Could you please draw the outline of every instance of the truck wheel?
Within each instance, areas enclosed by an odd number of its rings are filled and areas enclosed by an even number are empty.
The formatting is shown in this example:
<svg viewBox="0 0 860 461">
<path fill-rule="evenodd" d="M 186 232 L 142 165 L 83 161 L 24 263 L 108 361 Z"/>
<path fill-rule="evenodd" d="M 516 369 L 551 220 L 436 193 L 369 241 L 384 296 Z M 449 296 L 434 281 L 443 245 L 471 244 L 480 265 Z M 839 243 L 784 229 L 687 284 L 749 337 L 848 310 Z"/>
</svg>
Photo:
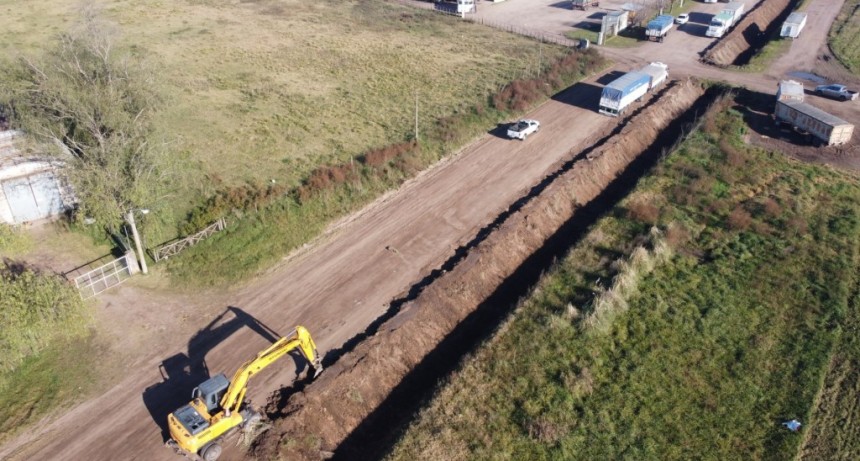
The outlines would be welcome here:
<svg viewBox="0 0 860 461">
<path fill-rule="evenodd" d="M 216 461 L 220 456 L 222 452 L 222 446 L 216 442 L 213 442 L 203 448 L 200 452 L 201 457 L 206 461 Z"/>
</svg>

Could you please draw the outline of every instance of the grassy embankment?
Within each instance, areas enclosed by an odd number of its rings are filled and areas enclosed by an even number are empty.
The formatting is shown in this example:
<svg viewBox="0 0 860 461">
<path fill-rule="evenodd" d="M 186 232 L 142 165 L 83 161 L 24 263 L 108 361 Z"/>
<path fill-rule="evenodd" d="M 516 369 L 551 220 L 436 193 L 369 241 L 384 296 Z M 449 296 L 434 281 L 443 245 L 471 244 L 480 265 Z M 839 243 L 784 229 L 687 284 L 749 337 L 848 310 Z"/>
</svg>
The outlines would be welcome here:
<svg viewBox="0 0 860 461">
<path fill-rule="evenodd" d="M 839 14 L 833 24 L 829 32 L 828 43 L 831 50 L 838 60 L 849 70 L 856 75 L 860 75 L 860 47 L 856 44 L 860 43 L 860 0 L 846 0 Z"/>
<path fill-rule="evenodd" d="M 592 459 L 792 459 L 809 427 L 813 403 L 830 362 L 842 370 L 827 381 L 839 384 L 841 402 L 856 402 L 855 388 L 857 371 L 856 332 L 860 189 L 855 176 L 793 161 L 744 143 L 746 128 L 739 113 L 725 108 L 715 113 L 607 216 L 551 271 L 496 335 L 464 362 L 407 431 L 387 459 L 528 459 L 533 460 Z M 790 433 L 779 424 L 794 417 L 808 424 L 802 433 Z M 839 414 L 826 416 L 838 432 L 838 416 L 856 417 L 856 404 Z"/>
<path fill-rule="evenodd" d="M 17 265 L 11 258 L 24 253 L 31 244 L 24 235 L 0 223 L 0 253 L 4 260 L 0 265 L 0 442 L 58 405 L 73 400 L 89 391 L 92 380 L 93 350 L 89 331 L 89 312 L 76 290 L 59 278 L 51 274 L 37 274 Z"/>
<path fill-rule="evenodd" d="M 154 210 L 139 223 L 149 246 L 190 231 L 219 214 L 228 214 L 230 230 L 168 263 L 170 271 L 184 283 L 212 284 L 246 278 L 317 234 L 334 218 L 357 208 L 499 122 L 534 104 L 535 100 L 498 107 L 487 99 L 513 80 L 533 77 L 567 54 L 563 48 L 436 14 L 385 2 L 234 2 L 225 0 L 169 3 L 150 0 L 107 7 L 103 14 L 120 25 L 123 43 L 160 67 L 162 91 L 171 101 L 158 116 L 160 131 L 181 163 L 175 191 L 161 202 L 147 207 Z M 18 50 L 37 51 L 51 35 L 66 29 L 66 17 L 79 2 L 35 0 L 26 5 L 0 0 L 0 7 L 9 13 L 0 18 L 0 50 L 11 56 Z M 384 148 L 413 139 L 416 93 L 418 100 L 420 149 Z M 591 66 L 584 64 L 552 84 L 553 89 L 575 80 Z M 376 149 L 378 161 L 360 161 Z M 320 173 L 320 165 L 337 167 Z M 182 231 L 154 233 L 158 229 Z M 159 219 L 160 225 L 146 224 Z"/>
</svg>

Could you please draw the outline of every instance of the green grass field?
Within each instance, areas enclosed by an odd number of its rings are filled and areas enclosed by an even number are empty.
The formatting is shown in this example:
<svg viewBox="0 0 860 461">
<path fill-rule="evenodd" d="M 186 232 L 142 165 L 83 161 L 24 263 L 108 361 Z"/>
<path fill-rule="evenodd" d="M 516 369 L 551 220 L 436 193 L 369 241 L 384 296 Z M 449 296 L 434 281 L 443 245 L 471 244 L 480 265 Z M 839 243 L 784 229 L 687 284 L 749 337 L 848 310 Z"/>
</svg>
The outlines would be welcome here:
<svg viewBox="0 0 860 461">
<path fill-rule="evenodd" d="M 860 75 L 860 48 L 857 44 L 860 40 L 860 0 L 846 0 L 842 9 L 831 27 L 828 42 L 831 50 L 840 62 L 854 74 Z"/>
<path fill-rule="evenodd" d="M 855 176 L 786 159 L 782 154 L 748 146 L 741 114 L 723 105 L 604 219 L 548 274 L 497 333 L 462 364 L 397 443 L 387 460 L 521 460 L 581 460 L 793 459 L 810 433 L 828 441 L 831 456 L 812 456 L 808 459 L 857 459 L 856 353 L 839 355 L 847 338 L 855 350 L 860 232 L 860 187 Z M 819 396 L 822 382 L 828 382 L 836 400 L 814 412 Z M 806 424 L 800 433 L 791 433 L 779 423 L 796 417 Z M 840 370 L 824 379 L 828 368 Z M 825 419 L 828 430 L 815 425 Z"/>
<path fill-rule="evenodd" d="M 219 188 L 248 182 L 276 180 L 279 184 L 296 184 L 318 165 L 345 161 L 367 150 L 409 138 L 414 128 L 415 99 L 418 95 L 420 127 L 426 129 L 437 119 L 481 101 L 511 79 L 535 72 L 539 58 L 545 62 L 561 54 L 561 48 L 544 45 L 539 53 L 536 41 L 429 12 L 381 1 L 303 2 L 296 0 L 117 1 L 104 2 L 103 15 L 117 24 L 120 44 L 130 47 L 159 70 L 160 84 L 170 100 L 158 117 L 160 132 L 180 161 L 183 177 L 164 212 L 174 219 Z M 24 2 L 0 0 L 0 52 L 7 57 L 40 51 L 57 34 L 70 28 L 74 21 L 78 0 L 36 0 Z"/>
<path fill-rule="evenodd" d="M 379 0 L 358 2 L 301 2 L 294 0 L 116 1 L 105 3 L 101 15 L 117 24 L 119 42 L 158 70 L 160 89 L 169 101 L 157 115 L 158 139 L 166 140 L 175 160 L 173 188 L 159 203 L 144 205 L 154 212 L 138 221 L 148 248 L 201 227 L 216 217 L 205 214 L 190 227 L 185 220 L 211 197 L 247 184 L 257 189 L 277 186 L 289 191 L 304 183 L 321 166 L 349 164 L 367 151 L 413 139 L 417 100 L 421 151 L 380 174 L 362 170 L 363 179 L 338 190 L 301 200 L 282 200 L 263 210 L 257 204 L 228 215 L 232 228 L 201 248 L 171 259 L 166 269 L 184 284 L 207 285 L 246 278 L 292 249 L 314 237 L 331 220 L 355 209 L 513 114 L 495 109 L 487 99 L 513 80 L 533 77 L 568 53 L 562 48 L 448 17 Z M 0 0 L 0 58 L 12 59 L 20 53 L 39 53 L 56 35 L 73 27 L 77 0 L 17 2 Z"/>
</svg>

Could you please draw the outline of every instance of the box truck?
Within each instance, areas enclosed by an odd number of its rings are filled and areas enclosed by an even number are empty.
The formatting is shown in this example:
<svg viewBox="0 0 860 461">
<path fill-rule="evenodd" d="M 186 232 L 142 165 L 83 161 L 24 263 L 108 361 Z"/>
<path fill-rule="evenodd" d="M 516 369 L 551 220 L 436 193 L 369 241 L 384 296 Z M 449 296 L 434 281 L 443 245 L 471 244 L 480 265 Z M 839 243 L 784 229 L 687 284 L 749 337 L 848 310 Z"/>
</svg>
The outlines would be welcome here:
<svg viewBox="0 0 860 461">
<path fill-rule="evenodd" d="M 630 72 L 613 81 L 604 88 L 601 95 L 598 112 L 602 114 L 616 117 L 623 113 L 626 108 L 632 103 L 646 94 L 650 87 L 652 78 L 650 75 L 640 72 Z"/>
<path fill-rule="evenodd" d="M 660 15 L 647 23 L 645 34 L 649 41 L 652 40 L 662 42 L 674 23 L 674 17 L 670 15 Z"/>
</svg>

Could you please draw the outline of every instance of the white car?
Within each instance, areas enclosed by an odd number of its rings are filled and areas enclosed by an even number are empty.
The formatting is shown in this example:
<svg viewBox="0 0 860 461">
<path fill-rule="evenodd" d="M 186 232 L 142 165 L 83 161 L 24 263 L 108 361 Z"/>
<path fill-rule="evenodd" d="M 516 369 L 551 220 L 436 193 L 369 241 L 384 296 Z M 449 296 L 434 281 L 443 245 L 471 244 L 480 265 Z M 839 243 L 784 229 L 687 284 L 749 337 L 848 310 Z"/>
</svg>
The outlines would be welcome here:
<svg viewBox="0 0 860 461">
<path fill-rule="evenodd" d="M 539 121 L 527 119 L 523 119 L 511 125 L 508 129 L 507 136 L 512 139 L 516 139 L 525 140 L 530 134 L 538 132 L 541 125 Z"/>
<path fill-rule="evenodd" d="M 689 20 L 689 14 L 685 13 L 682 13 L 675 18 L 674 22 L 677 24 L 681 25 L 686 24 Z"/>
</svg>

